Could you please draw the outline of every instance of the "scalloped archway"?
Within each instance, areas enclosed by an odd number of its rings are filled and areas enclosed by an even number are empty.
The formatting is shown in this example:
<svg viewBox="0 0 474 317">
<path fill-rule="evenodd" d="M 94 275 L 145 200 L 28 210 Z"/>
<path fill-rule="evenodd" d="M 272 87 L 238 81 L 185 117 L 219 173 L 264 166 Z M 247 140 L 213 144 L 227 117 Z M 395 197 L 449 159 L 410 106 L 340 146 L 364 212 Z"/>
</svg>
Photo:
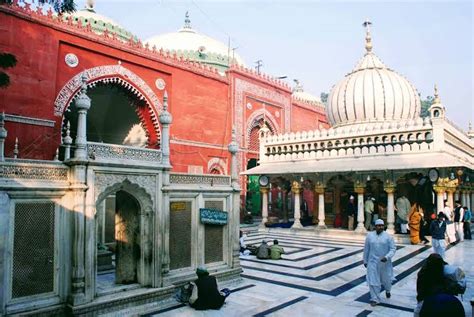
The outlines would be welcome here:
<svg viewBox="0 0 474 317">
<path fill-rule="evenodd" d="M 99 83 L 108 84 L 110 83 L 117 84 L 128 90 L 140 100 L 144 101 L 148 111 L 148 115 L 153 126 L 153 132 L 156 136 L 156 143 L 160 145 L 161 137 L 161 130 L 158 119 L 159 114 L 162 110 L 162 105 L 158 97 L 144 80 L 130 70 L 118 64 L 116 65 L 105 65 L 87 69 L 77 74 L 66 83 L 59 92 L 54 104 L 54 116 L 63 116 L 65 111 L 69 108 L 71 104 L 77 96 L 82 84 L 82 77 L 85 76 L 88 87 L 93 87 Z M 140 122 L 145 128 L 147 125 L 144 116 L 139 115 Z M 62 125 L 65 124 L 63 119 Z"/>
</svg>

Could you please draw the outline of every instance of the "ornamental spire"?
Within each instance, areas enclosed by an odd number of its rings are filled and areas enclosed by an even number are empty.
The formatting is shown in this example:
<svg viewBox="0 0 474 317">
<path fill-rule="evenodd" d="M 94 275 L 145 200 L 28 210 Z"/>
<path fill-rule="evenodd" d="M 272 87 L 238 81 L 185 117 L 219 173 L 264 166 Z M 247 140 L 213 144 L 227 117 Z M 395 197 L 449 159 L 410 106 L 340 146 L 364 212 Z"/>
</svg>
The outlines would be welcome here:
<svg viewBox="0 0 474 317">
<path fill-rule="evenodd" d="M 96 12 L 94 10 L 95 3 L 95 0 L 87 0 L 85 5 L 85 9 L 92 12 Z"/>
<path fill-rule="evenodd" d="M 439 97 L 437 84 L 435 84 L 434 87 L 434 97 L 433 104 L 440 104 L 441 102 Z"/>
<path fill-rule="evenodd" d="M 365 42 L 366 40 L 365 46 L 367 53 L 370 53 L 372 50 L 372 43 L 370 31 L 370 26 L 372 25 L 372 21 L 371 23 L 368 18 L 367 18 L 363 25 L 366 29 L 366 33 Z"/>
<path fill-rule="evenodd" d="M 189 12 L 187 11 L 186 11 L 185 18 L 185 24 L 183 28 L 186 29 L 192 29 L 190 22 L 191 23 L 189 16 Z"/>
</svg>

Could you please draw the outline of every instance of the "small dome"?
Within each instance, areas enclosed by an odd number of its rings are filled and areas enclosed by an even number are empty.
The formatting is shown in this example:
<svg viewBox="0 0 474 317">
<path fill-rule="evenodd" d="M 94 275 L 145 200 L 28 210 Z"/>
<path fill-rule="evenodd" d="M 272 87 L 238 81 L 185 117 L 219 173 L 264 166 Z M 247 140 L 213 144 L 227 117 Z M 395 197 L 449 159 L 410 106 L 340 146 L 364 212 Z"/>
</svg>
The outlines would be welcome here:
<svg viewBox="0 0 474 317">
<path fill-rule="evenodd" d="M 237 64 L 244 65 L 242 58 L 234 52 L 230 51 L 228 45 L 202 34 L 191 28 L 188 12 L 186 12 L 185 26 L 177 32 L 169 33 L 155 36 L 150 38 L 145 41 L 151 47 L 156 46 L 157 50 L 162 49 L 165 51 L 174 52 L 178 55 L 194 61 L 212 65 L 221 70 L 227 69 L 229 64 L 229 52 L 231 57 Z"/>
<path fill-rule="evenodd" d="M 93 32 L 100 34 L 104 33 L 105 30 L 116 35 L 120 39 L 125 42 L 130 40 L 130 38 L 137 39 L 132 33 L 127 31 L 120 25 L 111 19 L 95 12 L 94 7 L 94 0 L 88 0 L 86 4 L 84 9 L 72 13 L 73 18 L 76 23 L 82 23 L 83 26 L 90 25 Z M 68 15 L 64 15 L 64 19 L 67 19 Z"/>
<path fill-rule="evenodd" d="M 396 121 L 414 119 L 420 116 L 421 104 L 418 92 L 412 84 L 405 78 L 387 67 L 383 63 L 372 51 L 372 45 L 369 30 L 367 30 L 366 43 L 366 53 L 353 70 L 344 79 L 334 86 L 328 99 L 327 114 L 328 118 L 332 125 L 338 126 L 348 124 L 373 122 Z M 366 22 L 364 25 L 368 26 L 371 22 Z"/>
<path fill-rule="evenodd" d="M 314 105 L 323 106 L 324 106 L 320 98 L 309 93 L 304 91 L 303 87 L 298 80 L 295 80 L 296 85 L 294 89 L 293 90 L 292 97 L 296 100 L 297 100 Z"/>
</svg>

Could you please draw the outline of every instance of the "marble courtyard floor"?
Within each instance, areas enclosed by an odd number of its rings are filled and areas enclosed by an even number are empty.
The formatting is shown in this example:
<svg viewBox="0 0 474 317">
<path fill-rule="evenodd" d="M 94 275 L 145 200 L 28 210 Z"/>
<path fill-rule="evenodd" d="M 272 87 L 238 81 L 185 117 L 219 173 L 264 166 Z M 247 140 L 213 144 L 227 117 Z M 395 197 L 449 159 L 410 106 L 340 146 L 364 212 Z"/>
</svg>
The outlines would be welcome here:
<svg viewBox="0 0 474 317">
<path fill-rule="evenodd" d="M 124 315 L 145 316 L 294 316 L 413 316 L 412 310 L 416 303 L 416 275 L 424 260 L 431 252 L 431 246 L 397 245 L 397 251 L 393 261 L 396 280 L 393 285 L 391 300 L 384 297 L 384 302 L 374 308 L 369 305 L 368 287 L 365 282 L 365 269 L 362 264 L 363 242 L 349 239 L 326 238 L 267 233 L 253 233 L 248 236 L 247 242 L 257 244 L 263 239 L 269 240 L 278 239 L 287 252 L 282 261 L 257 260 L 254 256 L 241 256 L 241 263 L 243 270 L 241 281 L 219 285 L 232 289 L 232 294 L 228 297 L 225 306 L 217 311 L 196 311 L 189 307 L 172 301 L 153 304 L 128 310 Z M 468 240 L 448 249 L 446 253 L 447 263 L 459 265 L 464 269 L 468 279 L 468 288 L 462 301 L 468 317 L 472 314 L 470 302 L 474 295 L 474 242 Z"/>
</svg>

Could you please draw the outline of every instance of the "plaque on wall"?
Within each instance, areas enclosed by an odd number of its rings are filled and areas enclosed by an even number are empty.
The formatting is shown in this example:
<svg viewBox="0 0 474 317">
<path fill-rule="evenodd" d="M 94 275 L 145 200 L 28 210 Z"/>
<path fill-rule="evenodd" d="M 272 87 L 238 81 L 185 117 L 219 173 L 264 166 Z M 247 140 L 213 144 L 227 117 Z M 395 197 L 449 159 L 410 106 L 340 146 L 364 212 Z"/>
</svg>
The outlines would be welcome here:
<svg viewBox="0 0 474 317">
<path fill-rule="evenodd" d="M 219 210 L 213 209 L 204 208 L 200 208 L 200 220 L 202 224 L 224 225 L 227 224 L 228 214 L 227 212 Z"/>
</svg>

